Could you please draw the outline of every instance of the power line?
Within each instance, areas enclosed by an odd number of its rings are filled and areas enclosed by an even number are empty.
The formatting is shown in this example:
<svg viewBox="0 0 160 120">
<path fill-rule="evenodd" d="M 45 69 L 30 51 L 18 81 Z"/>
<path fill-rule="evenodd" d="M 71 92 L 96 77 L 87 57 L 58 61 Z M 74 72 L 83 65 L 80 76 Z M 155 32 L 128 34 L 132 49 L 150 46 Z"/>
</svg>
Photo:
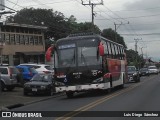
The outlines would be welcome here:
<svg viewBox="0 0 160 120">
<path fill-rule="evenodd" d="M 38 3 L 40 5 L 31 5 L 25 6 L 17 5 L 19 4 L 15 5 L 18 6 L 22 8 L 30 7 L 39 6 L 50 4 L 56 4 L 65 2 L 69 3 L 67 2 L 73 2 L 75 0 L 67 0 L 59 2 L 55 2 L 45 3 L 41 3 L 39 0 L 39 2 L 34 0 L 34 2 Z M 13 4 L 17 4 L 16 3 L 13 2 L 9 0 L 6 0 L 9 2 Z M 47 6 L 47 8 L 49 7 L 52 8 L 50 6 Z"/>
<path fill-rule="evenodd" d="M 130 19 L 133 18 L 131 19 L 136 18 L 141 18 L 148 17 L 159 16 L 160 14 L 155 14 L 151 15 L 139 16 L 128 17 L 122 18 L 125 19 Z M 104 19 L 95 19 L 98 20 L 106 20 Z M 112 18 L 115 19 L 122 19 L 120 18 Z"/>
<path fill-rule="evenodd" d="M 17 11 L 11 8 L 4 5 L 0 4 L 0 6 L 2 6 L 15 12 L 17 12 Z"/>
<path fill-rule="evenodd" d="M 160 33 L 144 33 L 142 34 L 137 34 L 141 36 L 156 35 L 160 35 Z M 125 34 L 120 34 L 120 35 L 133 36 L 136 34 L 132 34 L 124 33 Z"/>
<path fill-rule="evenodd" d="M 112 12 L 133 12 L 131 11 L 135 12 L 133 11 L 138 11 L 151 10 L 160 9 L 160 7 L 152 7 L 154 8 L 150 8 L 140 9 L 134 9 L 126 10 L 128 9 L 124 10 L 115 10 Z M 96 11 L 99 12 L 108 12 L 106 11 Z"/>
</svg>

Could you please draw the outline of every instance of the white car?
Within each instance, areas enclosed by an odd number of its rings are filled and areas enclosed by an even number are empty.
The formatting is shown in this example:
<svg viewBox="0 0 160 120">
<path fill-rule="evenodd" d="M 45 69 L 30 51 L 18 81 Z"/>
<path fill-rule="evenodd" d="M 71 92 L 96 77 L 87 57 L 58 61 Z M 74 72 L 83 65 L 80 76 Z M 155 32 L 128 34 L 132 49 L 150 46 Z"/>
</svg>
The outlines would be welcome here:
<svg viewBox="0 0 160 120">
<path fill-rule="evenodd" d="M 158 74 L 159 72 L 159 71 L 156 66 L 149 66 L 148 69 L 150 74 Z"/>
<path fill-rule="evenodd" d="M 50 73 L 54 74 L 54 72 L 53 68 L 50 67 L 50 65 L 43 64 L 29 63 L 24 63 L 19 65 L 30 66 L 31 66 L 35 68 L 38 73 L 42 74 L 46 73 L 44 74 Z"/>
</svg>

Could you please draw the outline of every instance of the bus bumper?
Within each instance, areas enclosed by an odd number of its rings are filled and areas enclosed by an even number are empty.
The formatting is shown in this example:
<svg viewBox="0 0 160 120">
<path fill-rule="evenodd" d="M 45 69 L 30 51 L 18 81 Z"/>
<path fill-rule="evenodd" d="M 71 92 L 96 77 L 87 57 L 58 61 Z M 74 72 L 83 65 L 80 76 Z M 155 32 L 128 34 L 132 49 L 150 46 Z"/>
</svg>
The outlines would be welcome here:
<svg viewBox="0 0 160 120">
<path fill-rule="evenodd" d="M 57 93 L 60 92 L 74 91 L 75 92 L 85 91 L 92 90 L 101 89 L 102 90 L 110 88 L 110 84 L 108 83 L 102 83 L 98 84 L 94 84 L 84 85 L 68 86 L 62 86 L 56 87 L 56 91 Z"/>
</svg>

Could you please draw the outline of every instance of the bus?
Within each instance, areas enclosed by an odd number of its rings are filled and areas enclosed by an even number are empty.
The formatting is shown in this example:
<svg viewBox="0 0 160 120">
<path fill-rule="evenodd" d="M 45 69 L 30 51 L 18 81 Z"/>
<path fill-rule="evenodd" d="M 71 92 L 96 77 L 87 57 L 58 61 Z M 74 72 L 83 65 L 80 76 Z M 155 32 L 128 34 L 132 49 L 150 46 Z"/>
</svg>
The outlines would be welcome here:
<svg viewBox="0 0 160 120">
<path fill-rule="evenodd" d="M 64 38 L 57 40 L 55 45 L 50 47 L 47 51 L 46 54 L 46 61 L 50 61 L 52 56 L 52 58 L 54 62 L 54 68 L 55 88 L 56 92 L 65 92 L 68 98 L 72 98 L 73 97 L 75 92 L 82 92 L 92 90 L 109 90 L 117 86 L 123 87 L 126 82 L 127 82 L 126 75 L 126 59 L 124 49 L 125 49 L 123 45 L 114 42 L 105 38 L 100 35 L 92 33 L 88 33 L 83 34 L 72 34 L 65 38 Z"/>
</svg>

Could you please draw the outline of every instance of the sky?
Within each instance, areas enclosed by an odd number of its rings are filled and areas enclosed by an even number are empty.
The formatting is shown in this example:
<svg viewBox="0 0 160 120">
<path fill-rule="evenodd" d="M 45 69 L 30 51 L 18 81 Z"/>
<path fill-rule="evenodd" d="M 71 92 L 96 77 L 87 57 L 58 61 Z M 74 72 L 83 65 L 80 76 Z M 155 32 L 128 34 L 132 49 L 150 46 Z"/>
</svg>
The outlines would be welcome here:
<svg viewBox="0 0 160 120">
<path fill-rule="evenodd" d="M 128 49 L 132 49 L 135 50 L 135 44 L 137 40 L 137 49 L 139 53 L 139 54 L 143 54 L 145 58 L 150 58 L 155 61 L 160 61 L 160 6 L 160 0 L 83 0 L 84 4 L 89 4 L 89 1 L 92 3 L 97 4 L 103 2 L 103 5 L 98 5 L 94 6 L 94 11 L 95 15 L 94 20 L 94 24 L 98 26 L 101 30 L 109 28 L 111 28 L 115 31 L 115 23 L 117 27 L 117 33 L 121 35 L 123 37 Z M 81 0 L 27 0 L 5 0 L 5 4 L 6 6 L 15 10 L 19 10 L 25 8 L 29 8 L 31 7 L 38 8 L 53 9 L 53 11 L 57 11 L 62 13 L 66 16 L 64 17 L 69 17 L 73 14 L 77 20 L 78 24 L 80 22 L 91 22 L 91 6 L 87 5 L 83 6 Z M 1 21 L 5 20 L 6 14 L 5 16 L 3 15 Z M 9 10 L 6 7 L 5 11 Z"/>
</svg>

